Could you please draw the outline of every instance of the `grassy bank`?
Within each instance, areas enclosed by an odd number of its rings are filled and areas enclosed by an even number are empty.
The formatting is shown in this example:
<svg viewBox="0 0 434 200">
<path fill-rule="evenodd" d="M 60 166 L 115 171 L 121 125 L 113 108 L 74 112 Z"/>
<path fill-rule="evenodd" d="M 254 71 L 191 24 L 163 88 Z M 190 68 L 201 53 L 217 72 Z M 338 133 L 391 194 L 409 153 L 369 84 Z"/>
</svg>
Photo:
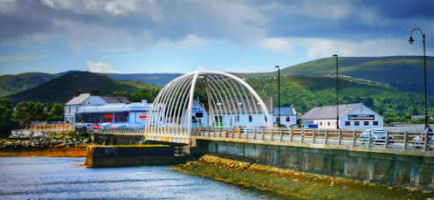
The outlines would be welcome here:
<svg viewBox="0 0 434 200">
<path fill-rule="evenodd" d="M 286 198 L 307 199 L 406 199 L 426 199 L 433 198 L 433 191 L 421 191 L 408 188 L 387 186 L 371 183 L 320 175 L 266 166 L 232 160 L 209 155 L 205 155 L 197 161 L 179 165 L 172 169 L 187 173 L 210 178 L 221 181 L 248 187 L 252 187 L 259 190 L 266 191 L 279 194 Z"/>
<path fill-rule="evenodd" d="M 84 146 L 74 146 L 70 147 L 64 146 L 59 147 L 41 148 L 9 149 L 0 149 L 0 157 L 10 156 L 25 157 L 43 156 L 48 157 L 86 157 L 87 145 L 82 145 Z"/>
</svg>

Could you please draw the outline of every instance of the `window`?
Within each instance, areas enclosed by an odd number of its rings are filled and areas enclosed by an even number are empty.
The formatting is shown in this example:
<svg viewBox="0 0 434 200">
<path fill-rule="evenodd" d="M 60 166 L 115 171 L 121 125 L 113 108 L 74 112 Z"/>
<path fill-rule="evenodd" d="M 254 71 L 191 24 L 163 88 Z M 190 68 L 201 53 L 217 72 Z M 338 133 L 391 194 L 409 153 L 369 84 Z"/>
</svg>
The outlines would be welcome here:
<svg viewBox="0 0 434 200">
<path fill-rule="evenodd" d="M 240 120 L 240 116 L 238 114 L 235 118 L 235 122 L 239 122 Z"/>
<path fill-rule="evenodd" d="M 222 116 L 215 116 L 215 121 L 218 122 L 224 122 L 222 120 Z"/>
<path fill-rule="evenodd" d="M 290 117 L 288 115 L 286 118 L 286 122 L 290 122 Z"/>
<path fill-rule="evenodd" d="M 280 122 L 280 118 L 278 117 L 276 117 L 276 122 Z"/>
<path fill-rule="evenodd" d="M 321 122 L 318 124 L 321 126 L 324 124 Z"/>
<path fill-rule="evenodd" d="M 330 126 L 330 122 L 329 123 L 328 121 L 327 126 Z"/>
<path fill-rule="evenodd" d="M 354 124 L 355 126 L 359 126 L 359 121 L 355 121 Z"/>
<path fill-rule="evenodd" d="M 373 125 L 378 125 L 378 121 L 373 121 Z"/>
<path fill-rule="evenodd" d="M 367 126 L 369 126 L 369 121 L 364 121 L 364 125 Z"/>
<path fill-rule="evenodd" d="M 69 112 L 67 113 L 71 114 L 71 106 L 68 106 L 68 107 Z"/>
<path fill-rule="evenodd" d="M 351 122 L 350 124 L 350 121 L 346 121 L 345 124 L 345 126 L 350 126 Z"/>
<path fill-rule="evenodd" d="M 252 120 L 252 115 L 249 115 L 249 122 L 252 122 L 253 118 Z"/>
</svg>

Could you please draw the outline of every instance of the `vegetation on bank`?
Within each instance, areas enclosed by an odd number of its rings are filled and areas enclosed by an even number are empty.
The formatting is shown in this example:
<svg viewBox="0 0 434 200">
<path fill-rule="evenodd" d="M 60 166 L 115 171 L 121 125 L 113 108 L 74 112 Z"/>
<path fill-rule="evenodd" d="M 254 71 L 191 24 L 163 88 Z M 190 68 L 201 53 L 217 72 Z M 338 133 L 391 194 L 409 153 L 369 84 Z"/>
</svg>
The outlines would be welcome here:
<svg viewBox="0 0 434 200">
<path fill-rule="evenodd" d="M 423 199 L 432 198 L 434 191 L 422 191 L 409 189 L 398 186 L 394 187 L 346 179 L 314 174 L 279 168 L 260 165 L 252 163 L 237 161 L 209 155 L 205 155 L 197 161 L 179 165 L 172 169 L 188 173 L 230 183 L 278 194 L 286 198 L 307 199 L 404 199 Z"/>
</svg>

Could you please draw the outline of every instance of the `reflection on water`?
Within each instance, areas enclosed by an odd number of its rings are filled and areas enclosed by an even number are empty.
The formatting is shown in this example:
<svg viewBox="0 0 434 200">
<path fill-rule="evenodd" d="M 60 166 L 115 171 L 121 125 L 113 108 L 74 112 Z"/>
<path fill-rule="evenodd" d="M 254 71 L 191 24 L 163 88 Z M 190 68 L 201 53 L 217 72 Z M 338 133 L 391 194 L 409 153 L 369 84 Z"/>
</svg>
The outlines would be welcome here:
<svg viewBox="0 0 434 200">
<path fill-rule="evenodd" d="M 160 167 L 154 167 L 146 166 L 142 167 L 116 168 L 91 169 L 83 167 L 72 166 L 75 164 L 80 164 L 84 163 L 84 158 L 58 158 L 36 157 L 25 158 L 3 157 L 0 161 L 0 199 L 33 199 L 37 198 L 50 199 L 92 199 L 129 198 L 152 199 L 269 199 L 273 197 L 245 189 L 228 184 L 196 176 L 184 174 L 179 172 L 170 171 L 168 166 Z"/>
</svg>

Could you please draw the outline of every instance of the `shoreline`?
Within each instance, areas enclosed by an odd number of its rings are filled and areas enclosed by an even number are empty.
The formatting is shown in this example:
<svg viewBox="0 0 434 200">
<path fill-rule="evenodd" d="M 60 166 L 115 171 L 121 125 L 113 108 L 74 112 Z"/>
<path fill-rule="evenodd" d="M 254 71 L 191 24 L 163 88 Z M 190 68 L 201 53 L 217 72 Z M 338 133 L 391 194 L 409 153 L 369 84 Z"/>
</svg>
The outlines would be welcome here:
<svg viewBox="0 0 434 200">
<path fill-rule="evenodd" d="M 189 174 L 196 175 L 240 186 L 254 188 L 261 191 L 270 192 L 287 198 L 310 199 L 407 199 L 433 199 L 434 192 L 429 190 L 423 191 L 403 186 L 391 186 L 374 183 L 315 174 L 292 170 L 260 165 L 253 163 L 243 162 L 210 155 L 205 155 L 197 161 L 189 162 L 173 167 L 172 170 L 178 171 Z"/>
<path fill-rule="evenodd" d="M 82 145 L 84 146 L 58 146 L 43 148 L 19 148 L 21 149 L 4 148 L 0 149 L 0 157 L 86 157 L 87 153 L 87 145 Z"/>
</svg>

